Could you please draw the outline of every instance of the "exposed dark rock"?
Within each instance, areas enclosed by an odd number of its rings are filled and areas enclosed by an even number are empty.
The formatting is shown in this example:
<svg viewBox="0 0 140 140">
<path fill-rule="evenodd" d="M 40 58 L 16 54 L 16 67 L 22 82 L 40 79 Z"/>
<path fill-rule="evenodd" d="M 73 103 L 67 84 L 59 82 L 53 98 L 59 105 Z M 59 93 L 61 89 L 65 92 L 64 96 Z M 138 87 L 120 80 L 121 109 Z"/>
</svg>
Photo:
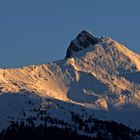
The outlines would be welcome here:
<svg viewBox="0 0 140 140">
<path fill-rule="evenodd" d="M 100 40 L 100 39 L 95 37 L 88 32 L 84 30 L 75 38 L 77 39 L 72 40 L 67 50 L 66 54 L 66 58 L 67 58 L 71 57 L 74 52 L 77 52 L 81 50 L 90 46 L 91 45 L 93 45 L 99 42 Z"/>
</svg>

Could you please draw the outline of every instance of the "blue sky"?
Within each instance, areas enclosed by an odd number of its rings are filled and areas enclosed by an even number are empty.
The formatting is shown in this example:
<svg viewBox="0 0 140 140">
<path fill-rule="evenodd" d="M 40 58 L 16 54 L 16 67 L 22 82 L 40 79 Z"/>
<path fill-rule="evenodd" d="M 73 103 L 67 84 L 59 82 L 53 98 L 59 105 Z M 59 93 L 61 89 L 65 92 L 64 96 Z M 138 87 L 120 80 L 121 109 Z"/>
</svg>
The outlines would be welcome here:
<svg viewBox="0 0 140 140">
<path fill-rule="evenodd" d="M 108 36 L 124 44 L 125 46 L 138 53 L 140 53 L 140 47 L 139 43 L 140 39 L 140 1 L 138 0 L 133 1 L 129 0 L 119 0 L 115 1 L 109 0 L 104 1 L 102 0 L 72 0 L 68 1 L 64 0 L 0 0 L 0 67 L 18 67 L 26 65 L 47 63 L 56 60 L 64 58 L 66 50 L 71 40 L 83 29 L 88 30 L 98 37 L 103 36 Z"/>
</svg>

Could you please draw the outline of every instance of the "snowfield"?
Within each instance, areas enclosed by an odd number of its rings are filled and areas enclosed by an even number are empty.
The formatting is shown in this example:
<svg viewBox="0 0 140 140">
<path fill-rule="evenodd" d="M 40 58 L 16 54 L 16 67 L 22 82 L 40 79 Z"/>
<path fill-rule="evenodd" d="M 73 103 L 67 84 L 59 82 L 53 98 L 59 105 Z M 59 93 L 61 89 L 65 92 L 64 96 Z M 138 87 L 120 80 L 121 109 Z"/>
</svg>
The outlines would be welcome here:
<svg viewBox="0 0 140 140">
<path fill-rule="evenodd" d="M 38 110 L 45 110 L 51 117 L 66 121 L 67 122 L 71 122 L 70 112 L 72 111 L 81 114 L 86 112 L 89 116 L 94 114 L 95 117 L 102 120 L 113 120 L 126 125 L 132 128 L 140 129 L 140 118 L 139 120 L 140 112 L 140 55 L 136 54 L 119 43 L 110 38 L 104 38 L 98 39 L 94 37 L 86 31 L 82 31 L 72 42 L 67 51 L 67 55 L 65 59 L 46 64 L 27 66 L 22 68 L 10 69 L 0 69 L 0 129 L 7 128 L 11 121 L 20 120 L 24 120 L 30 117 L 36 117 Z M 40 121 L 36 121 L 36 124 L 41 123 Z"/>
</svg>

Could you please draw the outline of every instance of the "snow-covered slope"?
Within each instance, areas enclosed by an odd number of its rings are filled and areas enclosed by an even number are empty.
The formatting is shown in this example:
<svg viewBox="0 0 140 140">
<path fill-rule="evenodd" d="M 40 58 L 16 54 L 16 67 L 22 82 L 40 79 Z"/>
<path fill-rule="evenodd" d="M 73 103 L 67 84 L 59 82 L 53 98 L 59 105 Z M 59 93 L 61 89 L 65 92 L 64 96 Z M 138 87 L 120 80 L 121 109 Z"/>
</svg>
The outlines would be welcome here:
<svg viewBox="0 0 140 140">
<path fill-rule="evenodd" d="M 137 54 L 126 48 L 121 44 L 115 41 L 110 38 L 97 38 L 92 35 L 86 31 L 82 31 L 71 43 L 67 51 L 65 59 L 50 63 L 41 65 L 25 66 L 27 67 L 12 69 L 0 69 L 0 102 L 1 110 L 0 108 L 1 122 L 11 121 L 9 120 L 12 118 L 16 119 L 17 115 L 20 119 L 24 117 L 18 114 L 23 110 L 27 110 L 25 111 L 32 114 L 30 110 L 35 109 L 42 104 L 44 104 L 44 100 L 48 99 L 61 101 L 59 103 L 70 103 L 74 105 L 82 106 L 86 109 L 91 113 L 93 111 L 96 117 L 101 119 L 108 120 L 114 120 L 125 124 L 131 127 L 140 129 L 140 119 L 139 121 L 140 110 L 140 55 Z M 51 106 L 52 110 L 56 117 L 65 119 L 67 117 L 61 117 L 65 114 L 66 115 L 70 109 L 69 107 L 64 109 L 68 111 L 66 114 L 61 111 L 57 111 L 60 109 L 57 107 Z M 29 105 L 26 104 L 29 99 L 34 103 Z M 45 104 L 49 105 L 48 104 L 45 100 Z"/>
</svg>

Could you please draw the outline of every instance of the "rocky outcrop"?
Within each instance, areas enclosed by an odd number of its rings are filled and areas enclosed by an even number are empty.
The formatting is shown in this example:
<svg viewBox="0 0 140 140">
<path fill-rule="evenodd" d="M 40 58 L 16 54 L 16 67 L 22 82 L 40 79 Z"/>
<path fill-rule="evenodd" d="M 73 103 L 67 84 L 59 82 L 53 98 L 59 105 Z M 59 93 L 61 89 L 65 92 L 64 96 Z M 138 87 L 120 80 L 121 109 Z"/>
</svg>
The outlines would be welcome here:
<svg viewBox="0 0 140 140">
<path fill-rule="evenodd" d="M 74 52 L 77 52 L 81 50 L 90 46 L 91 45 L 93 45 L 99 42 L 100 40 L 100 39 L 95 37 L 91 34 L 88 32 L 84 30 L 75 38 L 77 39 L 72 40 L 67 50 L 66 54 L 66 58 L 70 58 Z"/>
</svg>

